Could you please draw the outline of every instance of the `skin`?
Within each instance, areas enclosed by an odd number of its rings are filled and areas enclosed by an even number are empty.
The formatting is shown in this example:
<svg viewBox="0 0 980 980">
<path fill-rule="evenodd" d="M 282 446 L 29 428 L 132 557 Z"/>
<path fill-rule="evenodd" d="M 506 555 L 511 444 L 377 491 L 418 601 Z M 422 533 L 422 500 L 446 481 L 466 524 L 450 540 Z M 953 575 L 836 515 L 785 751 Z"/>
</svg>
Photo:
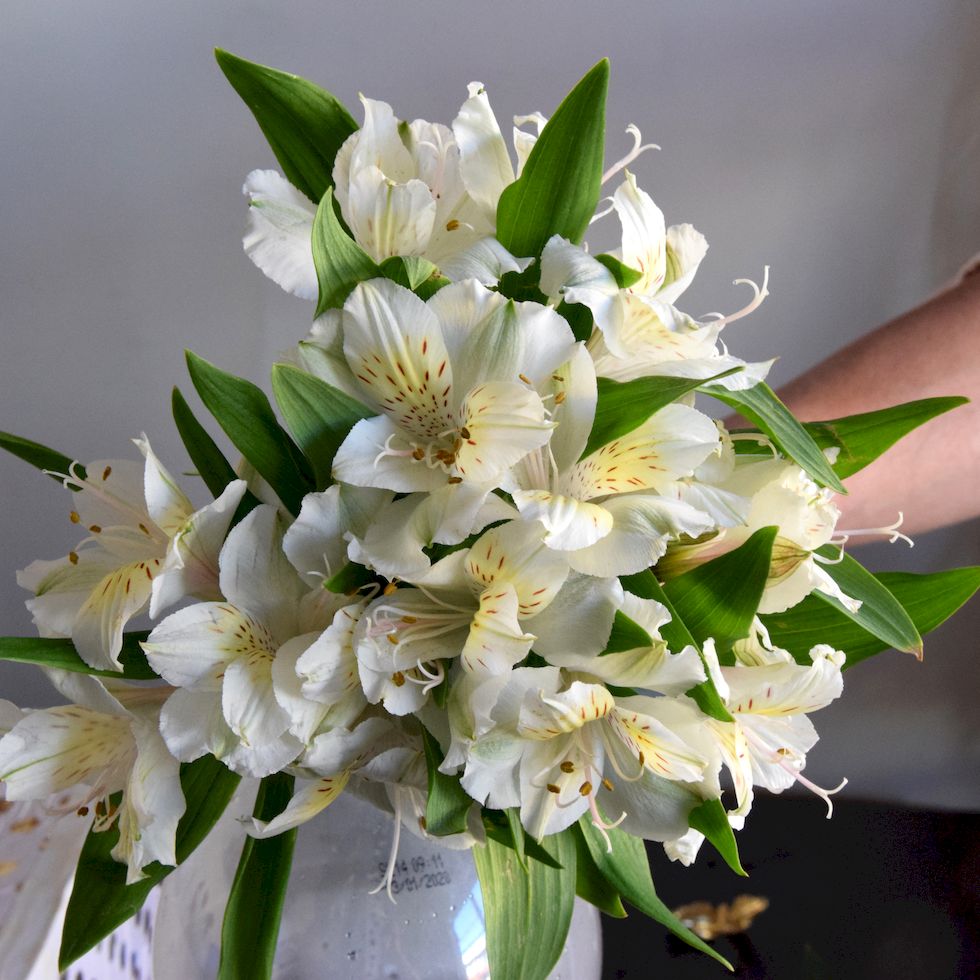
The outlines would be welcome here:
<svg viewBox="0 0 980 980">
<path fill-rule="evenodd" d="M 900 402 L 936 396 L 964 395 L 972 401 L 918 428 L 869 466 L 844 482 L 850 494 L 836 498 L 843 515 L 837 525 L 842 530 L 879 527 L 893 523 L 901 510 L 904 515 L 903 531 L 912 535 L 980 516 L 980 270 L 975 270 L 960 283 L 837 352 L 785 387 L 779 395 L 801 421 L 829 419 L 884 408 Z"/>
</svg>

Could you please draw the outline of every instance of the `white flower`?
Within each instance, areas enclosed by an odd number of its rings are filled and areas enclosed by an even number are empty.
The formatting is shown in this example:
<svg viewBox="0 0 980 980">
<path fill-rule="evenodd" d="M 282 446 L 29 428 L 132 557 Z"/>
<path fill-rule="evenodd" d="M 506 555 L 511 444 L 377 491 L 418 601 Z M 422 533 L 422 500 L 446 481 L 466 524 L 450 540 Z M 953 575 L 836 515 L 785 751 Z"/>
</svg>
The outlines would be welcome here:
<svg viewBox="0 0 980 980">
<path fill-rule="evenodd" d="M 397 120 L 389 104 L 361 96 L 365 116 L 363 126 L 348 138 L 338 152 L 333 171 L 335 197 L 355 241 L 377 262 L 396 255 L 426 257 L 452 280 L 474 277 L 491 284 L 507 271 L 523 271 L 530 260 L 516 259 L 494 239 L 497 200 L 504 187 L 514 180 L 514 170 L 482 85 L 474 82 L 452 129 L 418 119 L 410 124 Z M 319 291 L 310 242 L 315 206 L 275 171 L 256 170 L 249 174 L 243 188 L 250 205 L 244 248 L 254 263 L 283 288 L 303 298 L 314 299 Z"/>
<path fill-rule="evenodd" d="M 315 641 L 333 615 L 333 606 L 323 603 L 324 589 L 311 594 L 282 551 L 282 526 L 274 508 L 261 504 L 230 532 L 219 557 L 221 590 L 226 601 L 193 604 L 167 617 L 153 630 L 143 648 L 153 669 L 178 689 L 162 708 L 161 731 L 172 753 L 182 761 L 191 761 L 209 752 L 243 775 L 263 776 L 277 771 L 300 754 L 304 743 L 291 732 L 291 727 L 304 727 L 304 722 L 280 704 L 275 686 L 274 665 L 279 659 L 293 667 L 300 654 Z M 348 601 L 341 597 L 332 597 L 334 606 Z M 324 715 L 327 707 L 313 705 Z"/>
<path fill-rule="evenodd" d="M 166 748 L 158 729 L 159 708 L 170 689 L 138 687 L 120 682 L 100 683 L 94 678 L 51 671 L 61 692 L 79 703 L 29 712 L 0 740 L 0 780 L 5 781 L 7 800 L 38 800 L 76 788 L 82 795 L 72 795 L 72 806 L 98 801 L 95 829 L 106 829 L 118 820 L 119 840 L 111 856 L 128 865 L 127 885 L 146 877 L 142 869 L 153 861 L 176 865 L 175 840 L 177 823 L 186 808 L 179 780 L 179 765 Z M 108 799 L 117 792 L 124 794 L 118 810 L 112 808 Z"/>
<path fill-rule="evenodd" d="M 462 785 L 476 799 L 498 809 L 520 805 L 523 826 L 536 838 L 563 830 L 590 809 L 597 827 L 609 827 L 599 810 L 598 795 L 613 808 L 628 800 L 636 833 L 658 839 L 675 836 L 686 826 L 686 815 L 697 797 L 688 790 L 660 792 L 659 787 L 670 782 L 698 782 L 709 760 L 672 730 L 685 711 L 681 725 L 689 725 L 697 711 L 668 698 L 615 699 L 603 685 L 573 680 L 566 687 L 564 674 L 555 667 L 517 669 L 491 688 L 496 698 L 491 710 L 477 709 L 472 718 L 491 719 L 477 724 L 467 750 Z M 624 795 L 620 787 L 647 778 L 645 802 L 634 793 Z M 471 695 L 477 706 L 484 696 L 479 685 Z M 604 773 L 607 757 L 611 767 L 608 778 Z"/>
<path fill-rule="evenodd" d="M 828 817 L 832 812 L 831 791 L 821 789 L 802 776 L 806 754 L 818 740 L 817 733 L 806 715 L 827 705 L 841 695 L 844 654 L 826 645 L 818 645 L 810 651 L 812 665 L 798 665 L 784 650 L 768 649 L 761 643 L 752 644 L 751 666 L 741 662 L 731 667 L 719 667 L 713 641 L 706 640 L 703 650 L 713 682 L 734 721 L 729 723 L 711 719 L 707 722 L 734 782 L 736 801 L 735 815 L 744 816 L 751 807 L 754 784 L 778 793 L 798 782 L 820 795 L 828 804 Z"/>
<path fill-rule="evenodd" d="M 217 555 L 236 508 L 245 491 L 244 481 L 233 481 L 216 501 L 196 511 L 152 451 L 145 437 L 135 441 L 146 458 L 143 466 L 128 460 L 100 460 L 88 464 L 84 480 L 75 464 L 64 477 L 65 486 L 80 488 L 73 493 L 71 520 L 91 534 L 62 560 L 34 562 L 18 574 L 18 583 L 37 595 L 26 603 L 42 636 L 70 636 L 88 666 L 119 671 L 123 629 L 128 621 L 148 605 L 153 616 L 188 594 L 201 598 L 217 597 Z"/>
<path fill-rule="evenodd" d="M 715 525 L 709 517 L 686 503 L 663 496 L 678 478 L 690 475 L 718 446 L 718 432 L 711 420 L 691 407 L 674 403 L 661 408 L 635 429 L 582 457 L 592 426 L 597 398 L 594 370 L 586 352 L 580 349 L 547 382 L 555 391 L 554 419 L 558 428 L 549 446 L 532 451 L 513 469 L 507 485 L 524 519 L 539 521 L 546 530 L 545 545 L 561 552 L 572 567 L 587 574 L 606 576 L 637 573 L 655 562 L 665 552 L 668 541 L 682 534 L 697 536 Z"/>
<path fill-rule="evenodd" d="M 534 385 L 543 381 L 572 351 L 575 341 L 565 320 L 551 309 L 532 303 L 514 303 L 472 281 L 447 286 L 425 303 L 408 290 L 384 279 L 359 284 L 345 304 L 344 347 L 346 359 L 362 387 L 362 398 L 381 414 L 357 423 L 336 454 L 333 475 L 343 482 L 404 492 L 435 490 L 448 484 L 464 482 L 481 486 L 488 493 L 512 464 L 547 441 L 553 427 Z"/>
</svg>

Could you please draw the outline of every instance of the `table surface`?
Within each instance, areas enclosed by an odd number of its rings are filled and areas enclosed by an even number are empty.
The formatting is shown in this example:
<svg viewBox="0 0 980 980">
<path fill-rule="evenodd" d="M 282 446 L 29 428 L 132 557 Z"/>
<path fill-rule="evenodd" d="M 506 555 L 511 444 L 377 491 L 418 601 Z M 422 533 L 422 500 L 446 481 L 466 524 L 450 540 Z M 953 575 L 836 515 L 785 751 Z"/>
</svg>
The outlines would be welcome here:
<svg viewBox="0 0 980 980">
<path fill-rule="evenodd" d="M 955 980 L 980 977 L 980 814 L 933 812 L 838 799 L 832 821 L 820 800 L 758 796 L 745 829 L 737 835 L 747 879 L 735 876 L 707 843 L 691 869 L 669 862 L 658 845 L 648 847 L 657 893 L 672 908 L 694 901 L 729 902 L 739 894 L 762 895 L 771 903 L 745 934 L 714 941 L 715 948 L 735 966 L 734 977 L 773 980 L 898 980 Z M 723 980 L 728 974 L 720 965 L 669 936 L 662 927 L 634 911 L 624 920 L 603 917 L 603 980 L 662 980 Z"/>
</svg>

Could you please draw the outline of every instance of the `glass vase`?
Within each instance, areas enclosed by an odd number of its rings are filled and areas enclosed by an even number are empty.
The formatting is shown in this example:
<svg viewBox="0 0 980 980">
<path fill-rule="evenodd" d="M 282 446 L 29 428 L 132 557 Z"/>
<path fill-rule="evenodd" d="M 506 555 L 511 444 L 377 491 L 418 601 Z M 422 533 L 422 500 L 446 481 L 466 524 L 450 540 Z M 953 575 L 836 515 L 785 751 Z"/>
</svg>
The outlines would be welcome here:
<svg viewBox="0 0 980 980">
<path fill-rule="evenodd" d="M 486 980 L 490 978 L 481 893 L 472 856 L 465 850 L 451 850 L 434 841 L 402 832 L 390 897 L 383 890 L 370 894 L 384 878 L 392 841 L 393 817 L 346 792 L 318 817 L 299 829 L 275 958 L 273 980 L 318 980 L 343 976 L 347 980 Z M 184 866 L 176 871 L 161 896 L 155 929 L 154 980 L 213 980 L 218 967 L 221 921 L 243 840 L 243 828 L 232 819 L 224 819 Z M 552 980 L 598 980 L 601 968 L 601 936 L 598 912 L 593 906 L 577 901 L 566 947 L 551 975 Z"/>
</svg>

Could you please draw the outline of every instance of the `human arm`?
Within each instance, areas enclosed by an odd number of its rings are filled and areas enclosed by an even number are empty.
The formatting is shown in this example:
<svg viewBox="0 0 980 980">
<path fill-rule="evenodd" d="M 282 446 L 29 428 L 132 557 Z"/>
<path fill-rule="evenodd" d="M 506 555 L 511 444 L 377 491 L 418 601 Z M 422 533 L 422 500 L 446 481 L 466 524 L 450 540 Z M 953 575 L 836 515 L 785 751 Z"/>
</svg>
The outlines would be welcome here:
<svg viewBox="0 0 980 980">
<path fill-rule="evenodd" d="M 802 421 L 822 420 L 870 411 L 906 401 L 936 396 L 966 395 L 972 402 L 931 421 L 909 435 L 871 465 L 845 481 L 849 494 L 836 499 L 843 513 L 838 525 L 843 530 L 880 527 L 894 522 L 900 510 L 904 515 L 903 532 L 915 534 L 980 516 L 980 274 L 975 272 L 950 289 L 838 351 L 782 389 L 779 395 Z"/>
</svg>

